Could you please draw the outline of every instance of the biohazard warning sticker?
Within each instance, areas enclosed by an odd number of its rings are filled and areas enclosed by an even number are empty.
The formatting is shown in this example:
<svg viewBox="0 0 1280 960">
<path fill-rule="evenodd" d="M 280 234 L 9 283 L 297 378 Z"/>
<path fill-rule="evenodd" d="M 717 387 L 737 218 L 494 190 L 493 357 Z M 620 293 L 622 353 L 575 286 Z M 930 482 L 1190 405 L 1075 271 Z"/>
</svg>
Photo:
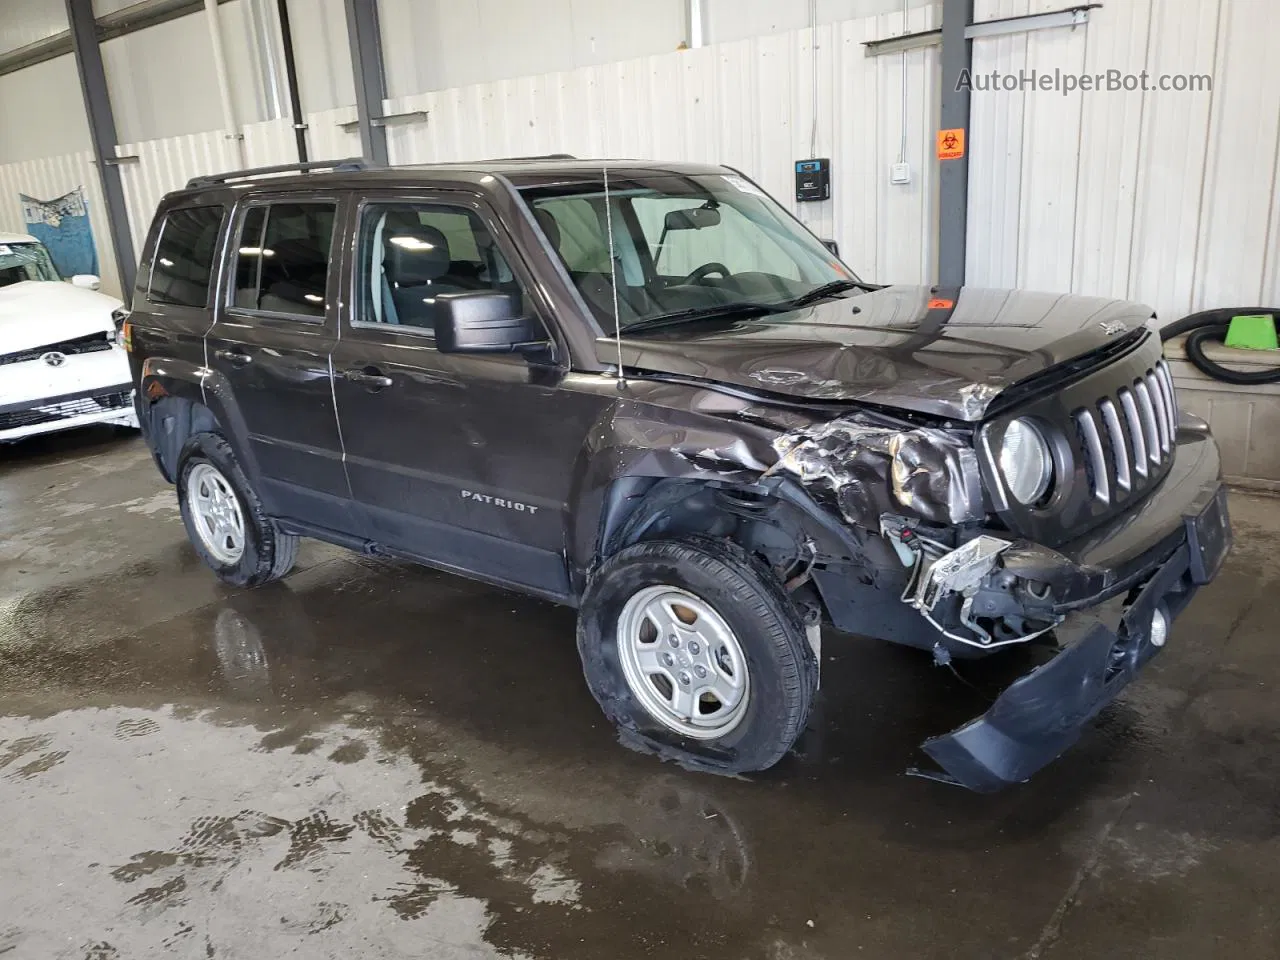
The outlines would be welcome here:
<svg viewBox="0 0 1280 960">
<path fill-rule="evenodd" d="M 937 135 L 937 155 L 939 160 L 961 159 L 965 154 L 965 128 L 941 129 Z"/>
</svg>

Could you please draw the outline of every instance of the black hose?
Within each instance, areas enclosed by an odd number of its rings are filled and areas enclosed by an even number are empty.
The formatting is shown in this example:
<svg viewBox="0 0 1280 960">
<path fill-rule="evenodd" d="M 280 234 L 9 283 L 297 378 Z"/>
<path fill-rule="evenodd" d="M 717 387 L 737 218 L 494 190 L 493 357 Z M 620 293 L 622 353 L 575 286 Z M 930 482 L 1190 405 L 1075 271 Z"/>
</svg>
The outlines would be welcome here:
<svg viewBox="0 0 1280 960">
<path fill-rule="evenodd" d="M 1256 385 L 1280 382 L 1280 366 L 1253 373 L 1246 373 L 1228 368 L 1207 358 L 1204 352 L 1204 342 L 1224 342 L 1232 318 L 1238 316 L 1267 315 L 1275 322 L 1280 318 L 1280 307 L 1249 307 L 1245 308 L 1222 308 L 1194 313 L 1162 328 L 1160 334 L 1163 342 L 1188 332 L 1185 348 L 1189 361 L 1204 374 L 1219 381 L 1240 385 Z"/>
</svg>

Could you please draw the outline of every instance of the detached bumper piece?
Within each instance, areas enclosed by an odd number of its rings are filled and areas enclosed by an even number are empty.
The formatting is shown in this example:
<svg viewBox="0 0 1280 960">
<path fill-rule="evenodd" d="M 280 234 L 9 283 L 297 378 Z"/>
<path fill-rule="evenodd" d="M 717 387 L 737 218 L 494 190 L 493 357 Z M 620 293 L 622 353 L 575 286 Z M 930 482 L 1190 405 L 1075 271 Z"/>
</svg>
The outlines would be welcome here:
<svg viewBox="0 0 1280 960">
<path fill-rule="evenodd" d="M 1224 487 L 1207 491 L 1188 511 L 1183 524 L 1187 536 L 1174 552 L 1140 587 L 1113 630 L 1086 611 L 1072 616 L 1096 621 L 1073 643 L 1043 665 L 1011 684 L 984 715 L 948 734 L 927 741 L 922 748 L 946 773 L 924 775 L 988 793 L 1025 780 L 1077 742 L 1086 723 L 1114 698 L 1167 642 L 1169 626 L 1200 588 L 1216 575 L 1232 543 Z"/>
<path fill-rule="evenodd" d="M 884 515 L 880 528 L 911 573 L 900 599 L 917 612 L 948 642 L 987 651 L 1010 644 L 1026 643 L 1056 627 L 1064 618 L 1054 613 L 1051 590 L 1034 580 L 1008 570 L 1007 560 L 1013 560 L 1016 569 L 1025 567 L 1029 547 L 988 535 L 979 535 L 955 550 L 917 534 L 902 518 Z M 950 660 L 941 640 L 933 652 L 943 662 Z M 1065 558 L 1056 556 L 1055 579 L 1061 579 L 1060 571 L 1066 564 Z"/>
</svg>

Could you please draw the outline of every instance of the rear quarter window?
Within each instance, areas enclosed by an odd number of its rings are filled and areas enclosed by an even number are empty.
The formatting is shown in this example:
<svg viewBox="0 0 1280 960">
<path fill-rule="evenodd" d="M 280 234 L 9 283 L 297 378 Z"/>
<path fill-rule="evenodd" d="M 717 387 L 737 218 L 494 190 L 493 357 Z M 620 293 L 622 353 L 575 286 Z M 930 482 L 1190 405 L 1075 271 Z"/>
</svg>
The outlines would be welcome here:
<svg viewBox="0 0 1280 960">
<path fill-rule="evenodd" d="M 151 302 L 184 306 L 203 307 L 208 306 L 214 262 L 225 210 L 221 205 L 174 208 L 165 215 L 152 263 L 147 298 Z"/>
</svg>

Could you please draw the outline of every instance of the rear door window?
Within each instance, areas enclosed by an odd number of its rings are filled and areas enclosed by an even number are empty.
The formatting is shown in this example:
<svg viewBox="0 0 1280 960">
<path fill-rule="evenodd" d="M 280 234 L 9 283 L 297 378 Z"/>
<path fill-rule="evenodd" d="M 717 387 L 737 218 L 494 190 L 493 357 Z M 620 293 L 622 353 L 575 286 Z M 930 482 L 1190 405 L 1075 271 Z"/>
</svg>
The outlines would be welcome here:
<svg viewBox="0 0 1280 960">
<path fill-rule="evenodd" d="M 324 317 L 326 305 L 326 292 L 336 209 L 335 202 L 279 202 L 249 206 L 242 219 L 236 255 L 236 269 L 232 305 L 239 310 L 307 317 Z"/>
<path fill-rule="evenodd" d="M 221 205 L 175 208 L 166 214 L 153 260 L 147 297 L 151 302 L 197 307 L 207 307 L 218 239 L 225 211 Z"/>
</svg>

